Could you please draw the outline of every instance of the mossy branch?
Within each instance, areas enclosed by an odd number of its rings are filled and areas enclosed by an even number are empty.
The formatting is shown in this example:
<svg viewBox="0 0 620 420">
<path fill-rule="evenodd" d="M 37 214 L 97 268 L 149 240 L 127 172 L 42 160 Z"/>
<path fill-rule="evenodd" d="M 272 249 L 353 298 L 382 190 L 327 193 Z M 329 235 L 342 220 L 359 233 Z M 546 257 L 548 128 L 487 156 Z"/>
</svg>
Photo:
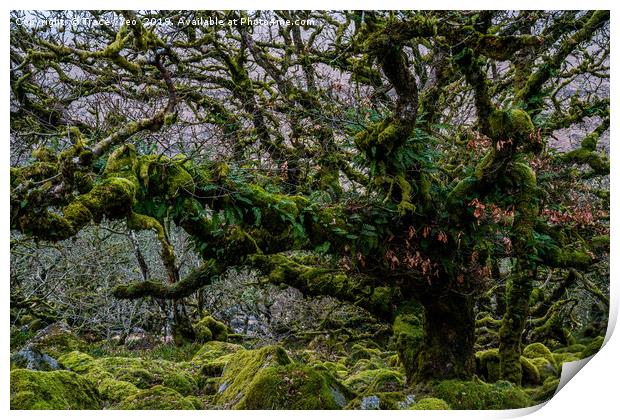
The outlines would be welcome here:
<svg viewBox="0 0 620 420">
<path fill-rule="evenodd" d="M 112 295 L 119 299 L 136 299 L 146 297 L 150 297 L 164 299 L 178 299 L 189 296 L 197 290 L 212 283 L 213 278 L 222 273 L 226 269 L 216 261 L 212 259 L 205 262 L 200 266 L 178 282 L 173 284 L 166 284 L 161 282 L 151 281 L 137 282 L 125 285 L 116 286 L 112 291 Z"/>
<path fill-rule="evenodd" d="M 608 158 L 602 154 L 596 151 L 599 138 L 603 133 L 609 129 L 610 119 L 606 118 L 594 130 L 583 139 L 579 148 L 562 154 L 558 155 L 556 159 L 561 162 L 576 164 L 584 164 L 589 166 L 592 170 L 594 175 L 604 176 L 610 174 L 610 162 Z"/>
<path fill-rule="evenodd" d="M 296 288 L 306 295 L 313 296 L 331 296 L 335 298 L 353 303 L 368 310 L 375 315 L 388 319 L 392 316 L 394 305 L 400 298 L 400 290 L 395 287 L 374 287 L 370 279 L 363 277 L 353 277 L 337 269 L 317 267 L 306 265 L 279 253 L 272 255 L 253 255 L 249 257 L 249 262 L 266 274 L 268 281 L 277 284 L 285 284 Z"/>
<path fill-rule="evenodd" d="M 524 87 L 516 94 L 516 101 L 524 104 L 528 110 L 536 110 L 540 105 L 539 101 L 532 100 L 542 89 L 544 84 L 558 71 L 565 60 L 574 50 L 578 45 L 585 41 L 590 39 L 597 30 L 606 22 L 610 19 L 610 11 L 593 11 L 588 21 L 577 31 L 571 36 L 562 41 L 557 51 L 542 64 L 535 72 L 531 74 Z"/>
</svg>

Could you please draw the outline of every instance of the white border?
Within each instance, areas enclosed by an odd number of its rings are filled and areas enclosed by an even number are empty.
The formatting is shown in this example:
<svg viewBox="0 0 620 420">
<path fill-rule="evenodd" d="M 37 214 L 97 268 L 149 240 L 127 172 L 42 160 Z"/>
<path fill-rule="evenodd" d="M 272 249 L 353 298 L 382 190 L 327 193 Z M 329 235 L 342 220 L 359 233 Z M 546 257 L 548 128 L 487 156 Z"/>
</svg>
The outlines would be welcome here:
<svg viewBox="0 0 620 420">
<path fill-rule="evenodd" d="M 162 418 L 174 416 L 226 419 L 250 418 L 257 419 L 276 419 L 334 417 L 345 419 L 375 418 L 385 416 L 386 412 L 356 411 L 330 412 L 325 411 L 309 412 L 266 411 L 254 412 L 226 411 L 142 412 L 94 411 L 86 413 L 77 411 L 27 412 L 9 411 L 9 306 L 7 301 L 9 296 L 9 184 L 8 176 L 9 156 L 9 106 L 7 99 L 9 95 L 8 71 L 9 39 L 8 11 L 12 9 L 208 9 L 215 10 L 238 9 L 449 9 L 601 9 L 612 10 L 612 52 L 611 57 L 612 80 L 616 80 L 614 74 L 618 74 L 615 46 L 618 40 L 615 34 L 616 2 L 601 0 L 586 2 L 571 0 L 558 1 L 536 0 L 503 1 L 473 0 L 462 2 L 451 2 L 444 0 L 395 1 L 331 0 L 300 1 L 296 2 L 278 0 L 264 1 L 251 1 L 219 0 L 200 2 L 187 0 L 163 1 L 159 0 L 61 1 L 40 1 L 24 0 L 6 4 L 5 15 L 0 21 L 0 27 L 6 36 L 1 52 L 4 64 L 0 70 L 3 74 L 5 99 L 0 102 L 5 117 L 0 121 L 6 140 L 0 150 L 4 167 L 0 172 L 0 188 L 2 223 L 2 233 L 6 239 L 0 243 L 0 266 L 3 270 L 0 285 L 4 322 L 0 321 L 0 340 L 4 349 L 0 361 L 3 368 L 0 380 L 0 411 L 16 418 L 32 418 L 75 419 L 85 416 L 96 418 L 114 416 L 120 418 Z M 618 315 L 619 289 L 617 272 L 618 264 L 611 260 L 611 297 L 610 326 L 605 347 L 588 363 L 587 368 L 577 374 L 550 402 L 536 410 L 423 412 L 393 411 L 386 415 L 399 418 L 464 418 L 479 419 L 516 417 L 535 411 L 529 416 L 534 419 L 604 419 L 617 417 L 620 399 L 618 389 L 620 342 L 617 336 L 611 336 Z M 611 246 L 612 255 L 616 255 L 620 241 L 614 234 L 616 230 L 612 224 Z M 618 194 L 612 194 L 611 205 L 611 215 L 615 214 L 618 207 Z M 615 113 L 612 113 L 611 132 L 614 139 L 617 128 Z M 611 168 L 611 179 L 617 179 L 619 167 L 614 164 Z M 616 98 L 619 91 L 612 82 L 610 98 Z M 616 146 L 611 146 L 611 159 L 615 159 Z"/>
</svg>

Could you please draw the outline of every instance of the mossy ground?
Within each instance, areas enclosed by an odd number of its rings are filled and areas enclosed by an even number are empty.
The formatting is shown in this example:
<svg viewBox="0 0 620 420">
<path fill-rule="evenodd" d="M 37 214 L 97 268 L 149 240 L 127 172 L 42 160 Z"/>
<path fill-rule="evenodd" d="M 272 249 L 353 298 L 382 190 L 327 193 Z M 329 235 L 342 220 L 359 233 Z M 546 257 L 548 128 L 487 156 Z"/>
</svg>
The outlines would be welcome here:
<svg viewBox="0 0 620 420">
<path fill-rule="evenodd" d="M 68 331 L 52 331 L 52 335 L 29 340 L 56 356 L 61 370 L 47 372 L 24 369 L 12 365 L 11 380 L 11 407 L 17 409 L 317 409 L 402 409 L 425 410 L 462 409 L 505 409 L 531 406 L 551 398 L 557 387 L 562 364 L 579 359 L 596 351 L 602 345 L 602 338 L 589 339 L 566 347 L 551 349 L 539 342 L 523 347 L 521 362 L 523 376 L 522 387 L 500 379 L 498 349 L 481 350 L 476 355 L 476 376 L 469 380 L 451 380 L 438 382 L 408 383 L 402 350 L 397 350 L 403 343 L 402 334 L 383 344 L 366 339 L 328 347 L 310 343 L 287 349 L 278 345 L 256 346 L 256 342 L 238 344 L 211 339 L 204 343 L 194 342 L 179 347 L 160 343 L 147 349 L 133 350 L 129 346 L 105 342 L 87 344 Z M 227 327 L 219 329 L 216 321 L 207 316 L 200 321 L 219 338 L 229 337 Z"/>
<path fill-rule="evenodd" d="M 284 366 L 271 367 L 262 369 L 251 382 L 242 400 L 234 407 L 244 409 L 304 409 L 308 410 L 329 409 L 339 409 L 344 407 L 350 398 L 351 393 L 327 372 L 310 367 L 291 363 Z"/>
<path fill-rule="evenodd" d="M 199 409 L 203 408 L 203 403 L 195 397 L 185 397 L 173 389 L 158 385 L 146 390 L 141 390 L 123 400 L 116 408 L 126 410 L 136 409 L 141 410 L 188 410 Z"/>
<path fill-rule="evenodd" d="M 38 409 L 42 410 L 55 409 L 65 410 L 70 409 L 98 409 L 102 408 L 101 400 L 98 391 L 90 380 L 73 372 L 63 370 L 55 371 L 36 371 L 24 369 L 15 369 L 11 371 L 10 401 L 11 409 Z"/>
<path fill-rule="evenodd" d="M 515 386 L 509 382 L 501 381 L 491 384 L 480 381 L 470 381 L 468 382 L 453 380 L 439 382 L 434 388 L 434 395 L 443 400 L 453 409 L 506 409 L 526 407 L 534 404 L 529 396 L 519 387 Z"/>
</svg>

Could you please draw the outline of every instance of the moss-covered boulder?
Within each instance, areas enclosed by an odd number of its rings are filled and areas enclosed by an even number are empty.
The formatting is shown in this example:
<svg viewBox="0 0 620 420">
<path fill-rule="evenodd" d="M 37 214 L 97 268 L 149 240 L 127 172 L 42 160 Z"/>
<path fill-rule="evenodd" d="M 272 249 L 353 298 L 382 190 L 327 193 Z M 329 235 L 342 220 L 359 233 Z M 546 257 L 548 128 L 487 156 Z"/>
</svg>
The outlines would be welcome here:
<svg viewBox="0 0 620 420">
<path fill-rule="evenodd" d="M 61 370 L 53 371 L 35 371 L 24 369 L 16 369 L 10 372 L 10 409 L 58 409 L 62 410 L 73 409 L 100 409 L 102 405 L 98 392 L 93 383 L 87 379 L 73 372 Z"/>
<path fill-rule="evenodd" d="M 540 373 L 537 366 L 525 357 L 521 356 L 520 360 L 522 372 L 522 385 L 537 385 L 541 383 L 541 378 Z"/>
<path fill-rule="evenodd" d="M 539 374 L 539 383 L 544 382 L 547 378 L 552 377 L 559 377 L 560 370 L 556 368 L 555 359 L 552 358 L 553 362 L 550 361 L 546 358 L 540 357 L 536 357 L 531 359 L 527 359 L 528 362 L 535 366 Z"/>
<path fill-rule="evenodd" d="M 304 348 L 303 349 L 297 350 L 293 352 L 292 358 L 297 362 L 308 364 L 320 362 L 322 361 L 321 352 Z"/>
<path fill-rule="evenodd" d="M 28 346 L 43 354 L 46 354 L 56 359 L 63 354 L 75 350 L 82 350 L 86 347 L 86 343 L 74 334 L 65 323 L 60 322 L 52 324 L 45 328 L 37 332 L 37 333 L 28 344 Z"/>
<path fill-rule="evenodd" d="M 370 357 L 371 358 L 358 360 L 353 366 L 349 367 L 349 371 L 353 374 L 359 373 L 364 371 L 373 370 L 377 370 L 387 368 L 389 367 L 386 361 L 374 355 Z"/>
<path fill-rule="evenodd" d="M 349 372 L 347 368 L 344 363 L 328 361 L 315 361 L 308 363 L 311 366 L 316 367 L 322 369 L 326 369 L 330 374 L 339 379 L 343 379 L 349 376 Z"/>
<path fill-rule="evenodd" d="M 40 370 L 47 371 L 56 370 L 60 368 L 59 362 L 48 354 L 44 354 L 37 350 L 29 346 L 28 346 L 11 355 L 10 360 L 12 365 L 18 368 L 22 368 L 34 370 Z"/>
<path fill-rule="evenodd" d="M 209 377 L 218 377 L 222 375 L 224 369 L 230 360 L 233 355 L 225 355 L 216 359 L 201 365 L 198 371 L 200 376 Z"/>
<path fill-rule="evenodd" d="M 112 390 L 107 388 L 101 389 L 101 384 L 107 380 L 115 380 L 114 375 L 99 365 L 96 361 L 96 359 L 89 355 L 78 351 L 74 351 L 63 355 L 59 358 L 59 361 L 65 368 L 84 376 L 93 382 L 97 387 L 105 401 Z M 112 402 L 118 402 L 118 398 L 112 400 Z M 123 398 L 128 395 L 122 395 Z"/>
<path fill-rule="evenodd" d="M 365 347 L 360 344 L 354 344 L 351 349 L 349 356 L 347 358 L 347 365 L 351 366 L 355 365 L 358 361 L 363 360 L 369 360 L 374 357 L 379 358 L 381 353 L 378 349 Z"/>
<path fill-rule="evenodd" d="M 205 390 L 206 385 L 208 393 L 212 393 L 213 381 L 208 381 L 209 378 L 218 377 L 222 375 L 224 369 L 230 360 L 234 353 L 244 348 L 240 345 L 229 343 L 216 341 L 212 341 L 203 345 L 188 364 L 189 371 L 194 372 L 199 388 Z"/>
<path fill-rule="evenodd" d="M 527 407 L 533 405 L 533 402 L 527 394 L 521 388 L 517 387 L 506 381 L 500 381 L 493 384 L 485 383 L 481 381 L 469 381 L 447 380 L 436 383 L 433 392 L 433 396 L 443 400 L 453 409 L 507 409 Z"/>
<path fill-rule="evenodd" d="M 198 388 L 195 380 L 189 372 L 181 368 L 180 364 L 164 360 L 151 360 L 139 358 L 115 357 L 96 359 L 96 366 L 110 373 L 117 380 L 129 382 L 141 389 L 147 389 L 157 385 L 161 385 L 175 390 L 184 395 L 189 395 L 195 392 Z"/>
<path fill-rule="evenodd" d="M 201 343 L 205 343 L 210 341 L 214 338 L 212 332 L 202 321 L 192 325 L 195 333 L 195 338 L 197 342 Z"/>
<path fill-rule="evenodd" d="M 231 343 L 216 341 L 211 341 L 204 344 L 192 358 L 191 362 L 195 364 L 202 364 L 210 362 L 223 356 L 235 353 L 244 348 L 240 345 Z"/>
<path fill-rule="evenodd" d="M 375 410 L 398 410 L 407 409 L 415 403 L 414 395 L 405 393 L 404 391 L 397 391 L 395 392 L 374 392 L 360 395 L 351 401 L 346 408 L 348 409 Z"/>
<path fill-rule="evenodd" d="M 487 381 L 490 382 L 495 382 L 500 379 L 500 365 L 499 350 L 495 348 L 491 349 L 480 351 L 475 354 L 476 362 L 476 373 Z"/>
<path fill-rule="evenodd" d="M 86 354 L 75 351 L 62 356 L 58 359 L 64 366 L 73 371 L 87 376 L 99 386 L 106 379 L 112 379 L 117 381 L 130 383 L 140 389 L 148 389 L 156 385 L 162 385 L 175 390 L 184 395 L 190 395 L 197 391 L 198 385 L 190 369 L 186 364 L 157 359 L 153 360 L 135 357 L 109 357 L 96 359 Z"/>
<path fill-rule="evenodd" d="M 204 343 L 213 340 L 222 341 L 226 341 L 228 337 L 228 329 L 226 325 L 211 316 L 206 316 L 193 325 L 196 336 L 196 340 Z"/>
<path fill-rule="evenodd" d="M 286 352 L 281 346 L 267 346 L 262 348 L 254 350 L 240 350 L 231 357 L 224 370 L 218 388 L 218 392 L 215 399 L 216 404 L 228 408 L 235 407 L 239 402 L 243 400 L 251 384 L 261 370 L 271 367 L 285 366 L 292 363 Z"/>
<path fill-rule="evenodd" d="M 73 351 L 62 355 L 59 358 L 59 362 L 65 367 L 77 373 L 84 373 L 90 370 L 95 361 L 93 357 L 85 353 L 78 351 Z"/>
<path fill-rule="evenodd" d="M 405 380 L 404 373 L 393 369 L 377 369 L 375 370 L 363 370 L 350 376 L 344 381 L 344 385 L 351 389 L 351 390 L 365 394 L 379 392 L 389 392 L 399 390 L 403 387 Z"/>
<path fill-rule="evenodd" d="M 125 399 L 114 408 L 128 410 L 186 410 L 201 409 L 205 407 L 194 397 L 185 397 L 173 389 L 158 385 L 146 390 L 141 390 L 137 393 Z"/>
<path fill-rule="evenodd" d="M 530 374 L 534 372 L 531 366 L 535 366 L 538 373 L 538 380 L 534 381 L 532 377 L 528 378 L 528 382 L 531 384 L 540 384 L 550 377 L 558 377 L 560 372 L 560 365 L 552 352 L 543 343 L 533 343 L 523 348 L 522 368 L 526 368 L 526 373 Z"/>
<path fill-rule="evenodd" d="M 127 398 L 136 394 L 140 391 L 134 384 L 125 381 L 121 381 L 110 378 L 104 378 L 99 384 L 97 388 L 101 397 L 101 399 L 107 403 L 106 405 L 112 405 L 120 403 Z"/>
<path fill-rule="evenodd" d="M 436 398 L 424 398 L 416 403 L 409 407 L 410 410 L 450 410 L 450 407 L 444 400 Z"/>
<path fill-rule="evenodd" d="M 328 409 L 338 409 L 343 408 L 351 397 L 351 393 L 326 371 L 315 369 L 311 367 L 297 364 L 288 364 L 284 366 L 277 366 L 261 369 L 250 384 L 243 397 L 234 407 L 240 409 L 305 409 L 309 410 Z"/>
<path fill-rule="evenodd" d="M 540 357 L 547 359 L 550 363 L 554 363 L 555 361 L 552 353 L 544 344 L 540 343 L 533 343 L 526 346 L 523 350 L 522 355 L 527 358 L 532 359 Z"/>
</svg>

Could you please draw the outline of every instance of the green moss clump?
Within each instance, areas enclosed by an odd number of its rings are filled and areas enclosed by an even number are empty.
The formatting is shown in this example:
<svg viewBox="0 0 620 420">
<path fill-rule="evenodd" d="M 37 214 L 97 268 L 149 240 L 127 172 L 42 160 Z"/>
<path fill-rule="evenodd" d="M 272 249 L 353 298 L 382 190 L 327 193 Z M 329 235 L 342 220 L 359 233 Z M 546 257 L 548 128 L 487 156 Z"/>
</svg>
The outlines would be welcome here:
<svg viewBox="0 0 620 420">
<path fill-rule="evenodd" d="M 315 361 L 308 363 L 312 366 L 320 367 L 327 370 L 331 374 L 337 378 L 341 379 L 346 377 L 350 374 L 347 368 L 343 363 L 327 361 L 321 362 L 323 361 Z"/>
<path fill-rule="evenodd" d="M 450 410 L 450 407 L 444 400 L 436 398 L 425 398 L 412 405 L 409 409 L 412 410 Z"/>
<path fill-rule="evenodd" d="M 217 377 L 221 376 L 226 365 L 229 361 L 232 355 L 226 355 L 220 357 L 201 366 L 199 371 L 201 376 L 210 377 Z"/>
<path fill-rule="evenodd" d="M 524 357 L 532 359 L 539 357 L 541 357 L 547 360 L 551 363 L 554 364 L 555 361 L 552 353 L 544 344 L 540 343 L 532 343 L 524 348 L 522 353 Z"/>
<path fill-rule="evenodd" d="M 62 355 L 59 357 L 59 361 L 62 365 L 71 370 L 75 372 L 80 374 L 88 372 L 91 368 L 95 360 L 93 357 L 85 353 L 78 351 L 73 351 Z"/>
<path fill-rule="evenodd" d="M 101 402 L 98 391 L 89 380 L 80 376 L 73 372 L 59 370 L 50 372 L 21 369 L 11 370 L 10 381 L 10 408 L 18 410 L 47 409 L 101 409 Z"/>
<path fill-rule="evenodd" d="M 380 358 L 376 356 L 368 359 L 364 358 L 357 361 L 349 370 L 352 374 L 356 374 L 362 372 L 362 371 L 375 370 L 383 369 L 388 367 L 387 362 Z"/>
<path fill-rule="evenodd" d="M 370 393 L 394 391 L 401 388 L 404 384 L 404 373 L 391 369 L 376 369 L 374 370 L 363 370 L 355 374 L 350 376 L 344 381 L 344 385 L 353 390 L 359 392 L 366 394 Z"/>
<path fill-rule="evenodd" d="M 269 367 L 283 366 L 292 363 L 286 352 L 281 346 L 267 346 L 256 350 L 241 350 L 235 353 L 231 358 L 223 372 L 215 402 L 226 408 L 234 407 L 243 399 L 251 384 L 260 371 Z"/>
<path fill-rule="evenodd" d="M 114 379 L 112 374 L 104 369 L 96 363 L 95 359 L 89 355 L 78 351 L 74 351 L 63 355 L 59 358 L 59 362 L 68 369 L 85 377 L 95 384 L 103 400 L 109 403 L 116 403 L 131 394 L 127 390 L 126 382 Z M 134 391 L 138 388 L 130 383 L 131 387 L 130 391 Z"/>
<path fill-rule="evenodd" d="M 530 141 L 531 136 L 535 129 L 528 112 L 518 109 L 510 109 L 508 110 L 496 110 L 491 113 L 489 120 L 492 138 L 496 141 L 500 140 L 505 141 L 511 138 L 515 144 L 523 144 Z"/>
<path fill-rule="evenodd" d="M 33 348 L 42 353 L 47 354 L 57 359 L 63 354 L 75 350 L 79 350 L 85 348 L 86 345 L 84 341 L 79 338 L 69 330 L 67 326 L 62 324 L 53 324 L 38 332 L 31 342 Z"/>
<path fill-rule="evenodd" d="M 171 388 L 183 395 L 189 395 L 195 392 L 198 387 L 196 381 L 189 372 L 183 369 L 180 364 L 164 360 L 150 360 L 138 358 L 116 357 L 97 359 L 94 365 L 110 373 L 114 379 L 129 382 L 141 389 L 146 389 L 156 385 L 162 385 L 166 387 Z"/>
<path fill-rule="evenodd" d="M 520 359 L 522 374 L 522 382 L 524 385 L 528 384 L 532 385 L 541 384 L 541 378 L 540 373 L 538 368 L 535 364 L 531 362 L 531 360 L 525 357 L 521 356 Z"/>
<path fill-rule="evenodd" d="M 489 350 L 480 351 L 475 354 L 476 360 L 477 373 L 488 382 L 497 382 L 500 378 L 500 364 L 499 349 L 487 349 Z"/>
<path fill-rule="evenodd" d="M 115 176 L 126 176 L 131 178 L 136 176 L 138 165 L 136 150 L 134 145 L 126 144 L 115 149 L 109 154 L 104 172 L 104 177 Z"/>
<path fill-rule="evenodd" d="M 47 147 L 39 147 L 33 151 L 31 155 L 36 161 L 41 162 L 56 162 L 57 159 L 56 154 L 53 150 Z"/>
<path fill-rule="evenodd" d="M 477 48 L 486 56 L 500 61 L 510 60 L 516 52 L 526 47 L 533 46 L 540 46 L 542 43 L 542 37 L 528 35 L 510 36 L 501 36 L 494 34 L 481 35 Z"/>
<path fill-rule="evenodd" d="M 433 395 L 445 401 L 453 409 L 509 409 L 527 407 L 533 405 L 532 401 L 529 397 L 521 388 L 517 387 L 506 381 L 501 381 L 494 384 L 488 384 L 481 381 L 469 381 L 448 380 L 439 382 L 435 385 Z"/>
<path fill-rule="evenodd" d="M 476 166 L 474 172 L 476 180 L 481 181 L 483 180 L 493 167 L 494 162 L 495 164 L 496 153 L 495 149 L 490 149 Z"/>
<path fill-rule="evenodd" d="M 128 410 L 191 410 L 196 409 L 194 398 L 185 397 L 175 390 L 159 385 L 149 389 L 140 391 L 124 400 L 114 408 Z"/>
<path fill-rule="evenodd" d="M 579 148 L 569 152 L 558 155 L 556 159 L 563 162 L 579 164 L 588 164 L 594 172 L 596 174 L 604 175 L 609 174 L 610 166 L 610 161 L 606 156 L 583 148 Z"/>
<path fill-rule="evenodd" d="M 337 269 L 329 267 L 315 267 L 299 263 L 294 259 L 282 254 L 274 254 L 268 255 L 254 254 L 249 259 L 252 265 L 266 274 L 270 282 L 277 284 L 286 284 L 296 288 L 308 295 L 327 295 L 351 302 L 355 302 L 363 307 L 370 306 L 377 312 L 385 309 L 386 293 L 389 289 L 385 288 L 378 288 L 378 293 L 368 296 L 368 287 L 358 278 L 344 274 Z"/>
<path fill-rule="evenodd" d="M 379 313 L 390 313 L 392 304 L 394 297 L 393 289 L 389 287 L 375 287 L 369 299 L 369 303 L 372 308 L 375 308 L 381 312 Z"/>
<path fill-rule="evenodd" d="M 380 351 L 376 349 L 370 349 L 363 346 L 359 344 L 354 344 L 351 349 L 351 351 L 346 361 L 347 365 L 351 366 L 355 365 L 358 361 L 366 359 L 369 360 L 375 357 L 379 357 Z"/>
<path fill-rule="evenodd" d="M 598 336 L 590 342 L 581 353 L 581 358 L 584 358 L 589 357 L 597 353 L 602 346 L 604 341 L 604 337 L 600 336 Z"/>
<path fill-rule="evenodd" d="M 129 397 L 138 393 L 139 389 L 134 384 L 124 381 L 120 381 L 110 378 L 104 378 L 99 384 L 97 389 L 102 399 L 112 405 L 117 404 Z"/>
<path fill-rule="evenodd" d="M 528 358 L 527 360 L 536 367 L 539 373 L 540 380 L 544 382 L 547 378 L 552 377 L 559 377 L 559 371 L 555 364 L 555 360 L 553 356 L 551 361 L 546 358 L 542 357 L 536 357 L 531 359 Z"/>
<path fill-rule="evenodd" d="M 190 395 L 198 389 L 197 381 L 192 376 L 190 366 L 165 360 L 151 360 L 134 357 L 110 357 L 95 359 L 88 355 L 75 350 L 60 357 L 59 362 L 72 371 L 84 375 L 93 381 L 100 388 L 105 380 L 112 380 L 129 383 L 140 389 L 146 389 L 156 385 L 162 385 L 175 390 L 184 395 Z"/>
<path fill-rule="evenodd" d="M 216 341 L 210 341 L 202 346 L 192 358 L 191 363 L 198 364 L 204 364 L 215 360 L 223 356 L 235 353 L 244 349 L 241 345 Z"/>
<path fill-rule="evenodd" d="M 287 365 L 262 369 L 251 382 L 244 396 L 233 408 L 242 409 L 304 409 L 308 410 L 329 409 L 339 409 L 345 406 L 351 394 L 334 378 L 326 372 L 307 366 L 295 364 Z"/>
<path fill-rule="evenodd" d="M 201 321 L 193 325 L 193 327 L 195 334 L 195 338 L 197 342 L 201 343 L 205 343 L 213 339 L 213 334 L 206 324 Z"/>
<path fill-rule="evenodd" d="M 200 320 L 200 321 L 193 325 L 196 335 L 197 340 L 201 342 L 205 342 L 213 340 L 220 341 L 226 341 L 228 337 L 228 329 L 225 324 L 217 320 L 211 316 L 206 316 Z"/>
<path fill-rule="evenodd" d="M 410 127 L 400 124 L 396 121 L 389 119 L 385 119 L 371 125 L 365 130 L 358 133 L 354 139 L 356 146 L 370 158 L 375 158 L 378 160 L 383 160 L 391 154 L 401 146 L 407 138 L 410 132 Z"/>
</svg>

